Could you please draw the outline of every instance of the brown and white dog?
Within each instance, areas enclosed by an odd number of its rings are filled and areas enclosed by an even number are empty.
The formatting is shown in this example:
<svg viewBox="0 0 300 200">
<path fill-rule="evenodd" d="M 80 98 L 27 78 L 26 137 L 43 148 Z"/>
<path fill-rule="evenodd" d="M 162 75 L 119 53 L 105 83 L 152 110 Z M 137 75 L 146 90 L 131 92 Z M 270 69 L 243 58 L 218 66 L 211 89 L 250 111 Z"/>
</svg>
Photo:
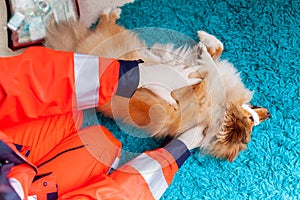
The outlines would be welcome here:
<svg viewBox="0 0 300 200">
<path fill-rule="evenodd" d="M 152 136 L 162 138 L 168 136 L 173 137 L 196 125 L 201 125 L 203 133 L 198 135 L 202 138 L 201 149 L 213 156 L 233 161 L 241 150 L 246 149 L 254 126 L 269 118 L 270 114 L 266 108 L 248 105 L 252 97 L 252 92 L 245 88 L 238 73 L 232 64 L 225 60 L 218 60 L 223 50 L 223 44 L 213 36 L 198 30 L 198 37 L 207 48 L 203 48 L 200 44 L 190 48 L 184 47 L 175 49 L 172 45 L 156 44 L 149 48 L 140 40 L 136 34 L 116 24 L 116 20 L 119 18 L 121 10 L 117 9 L 107 10 L 100 17 L 100 22 L 95 30 L 91 31 L 79 22 L 71 21 L 50 26 L 46 40 L 46 46 L 57 50 L 72 51 L 79 53 L 90 54 L 105 57 L 132 60 L 143 59 L 146 64 L 153 63 L 184 63 L 188 65 L 197 65 L 197 59 L 201 59 L 201 51 L 207 50 L 214 60 L 216 67 L 199 67 L 199 74 L 203 80 L 198 84 L 173 91 L 173 96 L 179 104 L 175 107 L 145 88 L 138 89 L 132 97 L 128 99 L 116 96 L 107 104 L 97 109 L 107 116 L 115 118 L 120 118 L 125 122 L 143 128 Z"/>
</svg>

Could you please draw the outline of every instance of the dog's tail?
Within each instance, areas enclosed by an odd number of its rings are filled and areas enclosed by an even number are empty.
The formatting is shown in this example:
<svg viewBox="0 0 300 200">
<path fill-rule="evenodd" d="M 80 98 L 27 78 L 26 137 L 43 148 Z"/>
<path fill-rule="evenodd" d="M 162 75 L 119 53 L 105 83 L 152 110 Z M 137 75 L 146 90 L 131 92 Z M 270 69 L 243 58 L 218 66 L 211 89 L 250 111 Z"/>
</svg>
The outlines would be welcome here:
<svg viewBox="0 0 300 200">
<path fill-rule="evenodd" d="M 90 31 L 87 27 L 80 22 L 78 21 L 71 20 L 69 21 L 61 22 L 57 24 L 53 23 L 47 27 L 47 32 L 45 40 L 45 46 L 56 50 L 69 51 L 75 51 L 76 47 L 76 46 L 82 39 L 86 38 Z"/>
</svg>

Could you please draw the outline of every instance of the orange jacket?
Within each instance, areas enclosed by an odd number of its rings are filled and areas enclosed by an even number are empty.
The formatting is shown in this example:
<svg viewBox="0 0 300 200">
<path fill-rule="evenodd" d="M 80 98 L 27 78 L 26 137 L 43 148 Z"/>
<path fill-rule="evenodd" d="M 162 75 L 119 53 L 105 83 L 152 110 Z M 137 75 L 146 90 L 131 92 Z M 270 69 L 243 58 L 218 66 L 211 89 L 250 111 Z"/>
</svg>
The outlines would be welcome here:
<svg viewBox="0 0 300 200">
<path fill-rule="evenodd" d="M 0 64 L 1 68 L 0 79 L 0 114 L 1 126 L 8 126 L 16 122 L 29 118 L 35 118 L 69 112 L 78 109 L 90 108 L 105 103 L 115 94 L 130 97 L 136 89 L 139 80 L 138 61 L 131 61 L 125 62 L 114 59 L 109 59 L 66 52 L 55 51 L 42 47 L 31 47 L 19 55 L 11 57 L 0 57 Z"/>
<path fill-rule="evenodd" d="M 135 91 L 139 81 L 138 61 L 121 61 L 71 53 L 72 52 L 60 52 L 41 47 L 33 47 L 28 49 L 21 55 L 0 59 L 0 129 L 9 135 L 0 134 L 0 139 L 5 142 L 15 151 L 11 140 L 6 137 L 13 135 L 12 139 L 17 139 L 17 135 L 22 135 L 22 131 L 26 131 L 23 126 L 34 120 L 38 122 L 36 127 L 41 125 L 40 121 L 57 116 L 68 114 L 74 111 L 93 107 L 104 104 L 115 94 L 130 97 Z M 58 199 L 159 199 L 170 184 L 176 172 L 189 155 L 189 152 L 184 144 L 177 139 L 173 139 L 167 146 L 151 151 L 147 151 L 111 173 L 94 174 L 90 177 L 92 173 L 84 173 L 88 175 L 81 178 L 89 180 L 77 187 L 64 193 L 59 193 Z M 82 169 L 76 168 L 79 163 L 77 159 L 87 161 L 84 157 L 89 157 L 91 162 L 98 162 L 97 158 L 87 155 L 85 148 L 81 148 L 84 152 L 79 159 L 77 154 L 63 154 L 66 158 L 60 156 L 61 161 L 53 159 L 47 160 L 45 169 L 40 168 L 41 171 L 51 170 L 63 173 L 64 168 L 57 167 L 63 163 L 78 163 L 74 166 L 74 174 L 80 174 L 92 170 L 87 166 Z M 39 199 L 51 199 L 46 188 L 45 180 L 53 181 L 50 176 L 46 176 L 30 186 L 28 177 L 23 183 L 20 179 L 23 188 L 27 190 L 45 193 L 39 196 Z M 100 127 L 101 131 L 117 147 L 121 147 L 104 127 Z M 64 152 L 60 142 L 52 151 L 60 155 Z M 12 170 L 12 174 L 20 174 L 23 165 L 16 165 Z M 62 140 L 74 144 L 69 135 L 61 138 Z M 119 151 L 115 151 L 113 158 L 106 158 L 111 162 L 118 157 Z M 35 168 L 27 168 L 25 172 L 30 177 Z M 29 133 L 28 137 L 39 138 L 43 131 L 37 135 Z M 57 126 L 57 120 L 49 124 L 47 128 Z M 55 140 L 54 133 L 45 133 L 51 136 L 47 140 Z M 56 177 L 62 180 L 58 188 L 63 187 L 64 182 L 63 177 Z M 82 134 L 95 133 L 92 128 Z M 98 136 L 94 134 L 95 140 L 89 140 L 88 144 L 97 140 Z M 35 165 L 42 161 L 30 160 Z M 34 194 L 25 190 L 25 196 Z M 83 142 L 73 135 L 76 142 Z"/>
</svg>

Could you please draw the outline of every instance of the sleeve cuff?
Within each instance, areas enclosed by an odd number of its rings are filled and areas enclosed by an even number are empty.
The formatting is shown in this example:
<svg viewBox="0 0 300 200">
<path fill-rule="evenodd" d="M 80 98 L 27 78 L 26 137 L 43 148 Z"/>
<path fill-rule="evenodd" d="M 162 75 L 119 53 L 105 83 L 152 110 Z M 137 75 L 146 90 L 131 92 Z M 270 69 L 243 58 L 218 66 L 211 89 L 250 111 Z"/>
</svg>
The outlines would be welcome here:
<svg viewBox="0 0 300 200">
<path fill-rule="evenodd" d="M 169 152 L 173 157 L 175 159 L 178 166 L 179 169 L 185 161 L 190 155 L 191 154 L 187 147 L 186 146 L 183 142 L 175 138 L 174 138 L 166 145 L 163 148 Z"/>
<path fill-rule="evenodd" d="M 119 79 L 118 86 L 116 94 L 117 95 L 124 97 L 130 98 L 134 93 L 138 87 L 139 83 L 139 70 L 138 66 L 141 61 L 140 60 L 134 61 L 127 61 L 119 60 L 120 66 Z"/>
</svg>

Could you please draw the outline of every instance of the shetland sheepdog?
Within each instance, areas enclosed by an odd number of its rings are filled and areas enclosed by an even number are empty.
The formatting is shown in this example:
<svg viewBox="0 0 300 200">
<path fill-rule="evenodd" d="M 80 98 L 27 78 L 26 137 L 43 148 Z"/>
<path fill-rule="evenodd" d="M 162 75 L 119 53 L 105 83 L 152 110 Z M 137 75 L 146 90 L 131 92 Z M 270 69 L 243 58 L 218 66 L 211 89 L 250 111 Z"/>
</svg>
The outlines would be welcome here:
<svg viewBox="0 0 300 200">
<path fill-rule="evenodd" d="M 190 47 L 184 46 L 177 48 L 169 44 L 155 44 L 149 47 L 141 40 L 137 34 L 118 25 L 116 21 L 120 16 L 121 9 L 108 9 L 100 15 L 100 21 L 95 30 L 91 30 L 77 21 L 70 21 L 49 25 L 45 46 L 58 50 L 71 51 L 78 53 L 89 54 L 105 57 L 132 60 L 142 59 L 146 64 L 157 63 L 185 63 L 189 65 L 197 64 L 197 59 L 201 59 L 201 51 L 208 51 L 215 63 L 215 67 L 200 67 L 202 81 L 198 84 L 173 91 L 172 95 L 179 105 L 175 107 L 145 88 L 138 89 L 130 99 L 115 96 L 110 102 L 97 109 L 108 117 L 119 118 L 125 122 L 145 129 L 151 136 L 161 138 L 168 136 L 174 137 L 194 126 L 201 124 L 203 132 L 199 133 L 199 137 L 203 137 L 200 148 L 214 157 L 227 159 L 231 162 L 235 159 L 239 152 L 246 149 L 254 126 L 271 117 L 266 108 L 250 105 L 253 93 L 245 87 L 237 71 L 232 64 L 225 60 L 219 60 L 223 50 L 223 44 L 215 37 L 203 31 L 197 31 L 200 43 Z"/>
</svg>

